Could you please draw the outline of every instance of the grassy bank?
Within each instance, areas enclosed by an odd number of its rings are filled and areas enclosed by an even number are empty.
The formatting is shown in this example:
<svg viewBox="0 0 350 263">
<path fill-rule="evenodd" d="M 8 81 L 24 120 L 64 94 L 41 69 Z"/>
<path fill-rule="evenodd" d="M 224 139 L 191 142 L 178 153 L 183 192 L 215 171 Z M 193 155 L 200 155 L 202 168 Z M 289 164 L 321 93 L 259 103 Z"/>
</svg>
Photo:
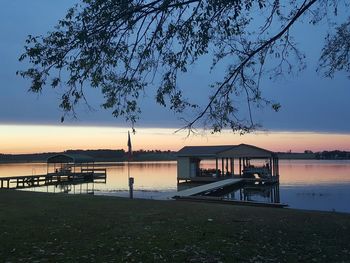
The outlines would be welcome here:
<svg viewBox="0 0 350 263">
<path fill-rule="evenodd" d="M 106 197 L 61 195 L 7 191 L 0 191 L 0 262 L 220 262 L 350 262 L 350 215 L 345 214 L 303 211 L 284 209 L 263 208 L 170 201 L 134 200 Z"/>
</svg>

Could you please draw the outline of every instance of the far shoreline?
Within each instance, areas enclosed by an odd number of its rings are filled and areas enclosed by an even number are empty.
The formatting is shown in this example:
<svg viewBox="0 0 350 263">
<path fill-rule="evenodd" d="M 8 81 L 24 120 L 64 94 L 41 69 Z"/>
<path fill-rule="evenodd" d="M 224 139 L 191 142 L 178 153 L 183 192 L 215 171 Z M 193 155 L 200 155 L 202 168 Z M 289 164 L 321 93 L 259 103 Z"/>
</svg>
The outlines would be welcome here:
<svg viewBox="0 0 350 263">
<path fill-rule="evenodd" d="M 175 162 L 177 161 L 176 156 L 172 158 L 135 158 L 131 160 L 123 159 L 112 160 L 108 159 L 100 159 L 95 161 L 95 165 L 102 165 L 107 164 L 105 165 L 122 164 L 127 162 L 134 163 L 139 163 L 146 162 L 144 163 L 161 162 Z M 330 159 L 321 158 L 323 159 L 313 157 L 313 158 L 306 156 L 305 157 L 303 153 L 297 154 L 295 153 L 289 156 L 287 155 L 279 156 L 279 160 L 304 160 L 327 161 L 346 161 L 350 160 L 349 158 L 343 159 L 344 158 L 339 159 L 329 158 Z M 30 160 L 25 159 L 7 160 L 1 160 L 1 156 L 0 159 L 0 165 L 5 164 L 39 164 L 46 163 L 46 159 Z"/>
</svg>

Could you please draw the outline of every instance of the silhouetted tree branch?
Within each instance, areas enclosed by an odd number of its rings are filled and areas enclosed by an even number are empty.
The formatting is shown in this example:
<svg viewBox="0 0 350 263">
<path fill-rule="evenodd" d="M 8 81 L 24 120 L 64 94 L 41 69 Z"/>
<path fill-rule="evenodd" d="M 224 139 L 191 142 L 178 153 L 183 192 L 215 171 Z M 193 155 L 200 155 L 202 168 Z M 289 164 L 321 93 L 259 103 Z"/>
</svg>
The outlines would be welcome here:
<svg viewBox="0 0 350 263">
<path fill-rule="evenodd" d="M 350 74 L 350 18 L 348 21 L 342 24 L 336 28 L 336 32 L 332 35 L 328 35 L 326 39 L 326 44 L 322 51 L 319 70 L 324 70 L 325 76 L 330 77 L 334 76 L 335 72 L 344 70 Z"/>
<path fill-rule="evenodd" d="M 62 91 L 60 106 L 66 113 L 75 113 L 75 106 L 81 101 L 87 102 L 84 95 L 86 87 L 100 88 L 105 100 L 102 106 L 107 109 L 112 109 L 115 117 L 122 116 L 133 125 L 138 120 L 140 112 L 139 101 L 147 90 L 156 87 L 156 102 L 164 107 L 168 107 L 181 116 L 189 112 L 192 119 L 186 121 L 184 128 L 190 131 L 197 127 L 208 127 L 214 132 L 218 132 L 225 128 L 244 133 L 256 128 L 252 113 L 252 106 L 270 106 L 277 112 L 281 105 L 264 97 L 260 85 L 262 77 L 274 78 L 285 73 L 304 68 L 304 56 L 293 40 L 290 30 L 302 17 L 312 23 L 319 23 L 327 13 L 335 12 L 339 5 L 348 8 L 346 1 L 336 0 L 291 0 L 287 1 L 273 0 L 152 0 L 135 0 L 127 1 L 105 0 L 84 0 L 79 4 L 69 10 L 65 18 L 59 21 L 54 31 L 39 37 L 28 36 L 25 52 L 20 58 L 21 61 L 27 59 L 33 67 L 17 73 L 32 80 L 30 91 L 39 93 L 46 85 Z M 201 57 L 212 58 L 210 74 L 220 65 L 226 65 L 227 69 L 225 75 L 221 81 L 211 83 L 212 93 L 208 95 L 208 101 L 199 105 L 184 97 L 184 88 L 179 81 L 179 74 L 185 74 Z M 322 54 L 320 66 L 328 68 L 326 76 L 332 76 L 336 70 L 349 70 L 349 22 L 339 27 L 334 37 L 329 37 Z M 246 100 L 247 106 L 245 111 L 236 101 Z"/>
</svg>

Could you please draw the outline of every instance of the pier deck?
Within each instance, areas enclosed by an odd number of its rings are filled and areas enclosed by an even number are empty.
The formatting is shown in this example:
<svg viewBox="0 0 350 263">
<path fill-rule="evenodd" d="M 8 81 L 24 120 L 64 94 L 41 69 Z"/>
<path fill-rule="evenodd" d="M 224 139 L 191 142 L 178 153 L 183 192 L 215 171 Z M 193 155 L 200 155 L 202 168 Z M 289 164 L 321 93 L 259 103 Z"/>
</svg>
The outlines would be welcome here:
<svg viewBox="0 0 350 263">
<path fill-rule="evenodd" d="M 88 180 L 93 181 L 97 180 L 101 180 L 106 181 L 106 169 L 82 169 L 81 173 L 51 173 L 40 175 L 15 176 L 9 177 L 0 177 L 0 189 L 19 189 L 35 187 L 53 185 L 64 183 L 71 183 L 84 182 Z"/>
<path fill-rule="evenodd" d="M 177 192 L 175 196 L 176 197 L 186 197 L 195 195 L 201 193 L 214 190 L 220 188 L 235 184 L 239 183 L 243 181 L 243 179 L 228 179 L 220 181 L 219 181 L 212 183 L 207 184 Z"/>
</svg>

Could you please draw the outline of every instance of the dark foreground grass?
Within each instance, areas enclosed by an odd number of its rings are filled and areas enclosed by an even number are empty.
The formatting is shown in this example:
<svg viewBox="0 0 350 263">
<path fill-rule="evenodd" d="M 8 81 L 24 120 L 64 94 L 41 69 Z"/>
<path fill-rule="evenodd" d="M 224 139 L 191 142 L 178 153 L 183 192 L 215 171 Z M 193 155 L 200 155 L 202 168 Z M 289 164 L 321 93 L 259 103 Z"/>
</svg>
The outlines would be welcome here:
<svg viewBox="0 0 350 263">
<path fill-rule="evenodd" d="M 0 262 L 350 262 L 350 215 L 346 214 L 301 211 L 286 209 L 261 208 L 173 201 L 132 200 L 108 197 L 62 195 L 31 193 L 16 191 L 0 191 Z"/>
</svg>

